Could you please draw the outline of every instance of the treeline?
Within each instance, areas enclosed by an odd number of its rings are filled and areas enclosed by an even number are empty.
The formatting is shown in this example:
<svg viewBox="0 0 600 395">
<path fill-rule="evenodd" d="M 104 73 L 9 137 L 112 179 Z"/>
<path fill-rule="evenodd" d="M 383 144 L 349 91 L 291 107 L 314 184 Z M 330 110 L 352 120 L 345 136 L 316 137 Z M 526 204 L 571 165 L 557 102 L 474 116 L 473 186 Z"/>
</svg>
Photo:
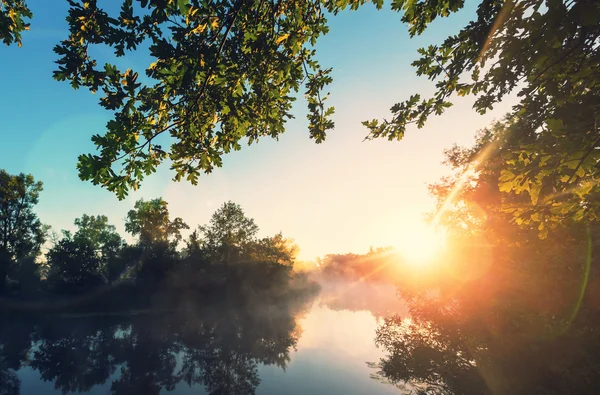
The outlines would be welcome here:
<svg viewBox="0 0 600 395">
<path fill-rule="evenodd" d="M 394 283 L 406 274 L 406 266 L 401 256 L 392 247 L 384 247 L 380 248 L 372 248 L 365 254 L 345 253 L 347 254 L 329 254 L 317 259 L 316 265 L 318 277 L 325 281 L 340 280 L 344 280 L 352 282 L 359 281 L 363 281 L 389 283 Z"/>
<path fill-rule="evenodd" d="M 42 224 L 34 211 L 43 185 L 30 175 L 11 175 L 0 169 L 0 291 L 5 295 L 29 295 L 43 293 L 65 295 L 86 293 L 93 290 L 126 284 L 158 290 L 162 286 L 208 288 L 217 284 L 222 288 L 226 283 L 238 288 L 242 282 L 262 291 L 277 286 L 288 286 L 292 280 L 292 269 L 298 247 L 280 233 L 272 237 L 257 238 L 258 228 L 253 219 L 247 217 L 240 206 L 231 202 L 224 203 L 212 216 L 208 224 L 197 227 L 185 240 L 182 236 L 182 230 L 191 228 L 180 218 L 171 218 L 166 200 L 158 199 L 137 201 L 126 217 L 125 230 L 136 238 L 134 243 L 126 243 L 105 215 L 85 215 L 74 220 L 77 230 L 49 237 L 49 227 Z M 41 251 L 45 244 L 49 246 L 45 255 Z"/>
</svg>

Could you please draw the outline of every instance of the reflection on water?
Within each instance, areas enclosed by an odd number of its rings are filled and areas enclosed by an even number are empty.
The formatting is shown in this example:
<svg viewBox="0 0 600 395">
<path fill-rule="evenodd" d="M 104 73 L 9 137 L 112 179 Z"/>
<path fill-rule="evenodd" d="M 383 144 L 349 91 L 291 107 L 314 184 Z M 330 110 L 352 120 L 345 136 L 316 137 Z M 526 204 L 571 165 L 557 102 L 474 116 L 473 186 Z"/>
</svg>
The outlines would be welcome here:
<svg viewBox="0 0 600 395">
<path fill-rule="evenodd" d="M 369 312 L 342 310 L 336 311 L 326 306 L 322 297 L 246 304 L 228 301 L 206 305 L 188 302 L 171 311 L 162 309 L 131 311 L 124 313 L 57 314 L 43 315 L 5 314 L 0 331 L 0 395 L 53 393 L 126 394 L 155 394 L 171 391 L 175 394 L 282 394 L 333 394 L 398 393 L 398 388 L 369 378 L 373 370 L 365 363 L 377 361 L 384 355 L 374 346 L 373 337 L 379 321 Z"/>
</svg>

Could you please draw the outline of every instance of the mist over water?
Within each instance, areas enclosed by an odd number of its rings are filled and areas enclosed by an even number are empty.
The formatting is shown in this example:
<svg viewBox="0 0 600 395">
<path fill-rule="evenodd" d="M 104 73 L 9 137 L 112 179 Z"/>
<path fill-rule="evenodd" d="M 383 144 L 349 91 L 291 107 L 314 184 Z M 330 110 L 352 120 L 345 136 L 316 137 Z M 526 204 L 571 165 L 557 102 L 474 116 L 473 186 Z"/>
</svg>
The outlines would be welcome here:
<svg viewBox="0 0 600 395">
<path fill-rule="evenodd" d="M 210 393 L 307 394 L 386 394 L 399 393 L 398 388 L 371 378 L 375 370 L 370 364 L 378 362 L 385 354 L 374 346 L 374 334 L 383 317 L 391 312 L 407 311 L 392 285 L 340 280 L 322 282 L 320 291 L 300 291 L 277 300 L 267 299 L 265 293 L 257 292 L 245 300 L 230 295 L 206 305 L 187 295 L 170 310 L 151 306 L 147 309 L 116 312 L 103 312 L 38 314 L 15 312 L 3 323 L 1 335 L 3 361 L 0 377 L 4 379 L 2 394 L 37 395 L 81 392 L 86 394 L 171 393 L 176 395 Z M 24 356 L 21 367 L 15 370 L 9 368 L 11 356 Z M 13 388 L 6 387 L 11 380 Z"/>
</svg>

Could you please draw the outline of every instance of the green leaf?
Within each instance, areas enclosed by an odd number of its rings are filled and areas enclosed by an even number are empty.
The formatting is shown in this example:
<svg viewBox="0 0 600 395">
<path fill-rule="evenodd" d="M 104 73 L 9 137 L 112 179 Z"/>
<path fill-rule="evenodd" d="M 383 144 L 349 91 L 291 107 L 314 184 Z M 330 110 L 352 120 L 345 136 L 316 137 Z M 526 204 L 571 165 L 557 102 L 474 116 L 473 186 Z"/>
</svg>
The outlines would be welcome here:
<svg viewBox="0 0 600 395">
<path fill-rule="evenodd" d="M 186 16 L 188 13 L 190 8 L 189 1 L 190 0 L 177 0 L 177 6 L 181 15 Z"/>
</svg>

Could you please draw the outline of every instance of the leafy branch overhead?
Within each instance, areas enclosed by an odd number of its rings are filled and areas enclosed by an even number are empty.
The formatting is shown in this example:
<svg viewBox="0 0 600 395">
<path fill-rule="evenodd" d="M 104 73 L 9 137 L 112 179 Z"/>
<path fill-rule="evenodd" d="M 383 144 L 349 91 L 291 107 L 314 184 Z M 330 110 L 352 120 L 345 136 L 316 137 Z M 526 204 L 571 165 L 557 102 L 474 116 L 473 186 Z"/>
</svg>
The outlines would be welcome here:
<svg viewBox="0 0 600 395">
<path fill-rule="evenodd" d="M 502 173 L 495 183 L 502 193 L 527 195 L 529 201 L 505 207 L 519 224 L 535 224 L 544 236 L 550 224 L 565 218 L 596 220 L 600 217 L 598 213 L 600 146 L 600 68 L 600 2 L 593 0 L 483 0 L 478 7 L 476 19 L 438 45 L 433 45 L 419 50 L 421 57 L 413 63 L 418 73 L 435 82 L 436 91 L 432 98 L 422 98 L 418 93 L 391 108 L 392 118 L 384 121 L 373 120 L 362 123 L 369 129 L 369 139 L 382 138 L 398 140 L 403 137 L 408 125 L 415 124 L 420 128 L 424 126 L 429 116 L 442 114 L 456 96 L 475 96 L 474 109 L 482 115 L 511 94 L 517 94 L 516 103 L 489 144 L 481 147 L 472 158 L 476 158 L 494 146 L 502 152 Z M 411 35 L 420 34 L 436 16 L 444 16 L 461 8 L 463 1 L 420 2 L 399 0 L 393 7 L 404 10 L 404 20 L 411 25 Z"/>
<path fill-rule="evenodd" d="M 200 174 L 221 165 L 223 155 L 265 137 L 277 138 L 283 131 L 297 92 L 303 89 L 307 99 L 310 136 L 319 143 L 334 126 L 323 90 L 331 82 L 330 69 L 319 66 L 314 47 L 318 38 L 328 32 L 326 15 L 361 7 L 367 0 L 304 0 L 286 1 L 264 0 L 123 0 L 119 13 L 107 13 L 94 1 L 69 0 L 70 8 L 68 16 L 69 37 L 54 48 L 59 57 L 54 78 L 100 93 L 100 105 L 114 113 L 104 133 L 92 137 L 99 152 L 80 156 L 78 166 L 81 178 L 112 190 L 121 199 L 134 189 L 166 159 L 172 166 L 175 181 L 184 178 L 195 184 Z M 557 196 L 574 204 L 569 212 L 581 216 L 579 204 L 597 192 L 598 185 L 586 182 L 597 179 L 600 90 L 600 45 L 600 2 L 593 0 L 480 0 L 475 19 L 441 43 L 419 49 L 420 58 L 413 63 L 418 74 L 435 82 L 435 95 L 425 99 L 417 92 L 391 108 L 391 119 L 365 121 L 369 138 L 401 139 L 410 124 L 423 127 L 430 115 L 444 113 L 456 96 L 474 96 L 476 112 L 485 113 L 512 93 L 519 96 L 508 117 L 512 134 L 504 156 L 505 172 L 498 184 L 504 193 L 526 193 L 533 206 L 556 203 Z M 411 36 L 419 35 L 437 19 L 462 10 L 465 0 L 393 0 L 390 8 L 399 12 Z M 6 44 L 17 43 L 31 13 L 22 0 L 0 0 L 0 36 Z M 152 58 L 144 70 L 123 69 L 92 57 L 91 47 L 105 46 L 119 58 L 137 51 Z M 383 6 L 382 0 L 373 0 L 378 9 Z"/>
<path fill-rule="evenodd" d="M 152 173 L 161 162 L 168 159 L 175 173 L 174 180 L 185 178 L 195 184 L 201 172 L 210 172 L 221 165 L 223 154 L 240 149 L 243 139 L 251 144 L 263 137 L 276 137 L 284 131 L 296 93 L 304 86 L 308 103 L 310 136 L 318 142 L 323 141 L 327 130 L 331 129 L 333 108 L 324 106 L 327 96 L 320 92 L 331 82 L 330 69 L 323 69 L 314 58 L 316 38 L 327 32 L 325 12 L 338 10 L 340 5 L 324 4 L 318 0 L 287 2 L 263 0 L 211 1 L 189 0 L 124 0 L 119 15 L 110 15 L 92 0 L 83 2 L 71 1 L 68 19 L 70 36 L 54 48 L 59 57 L 54 77 L 58 80 L 68 80 L 74 88 L 84 87 L 101 93 L 100 105 L 115 113 L 104 134 L 92 137 L 100 153 L 80 156 L 78 166 L 81 178 L 102 185 L 123 198 L 131 188 L 137 189 L 144 177 Z M 89 54 L 91 46 L 100 44 L 110 47 L 119 58 L 137 50 L 148 50 L 154 61 L 144 70 L 122 70 L 112 63 L 101 64 Z"/>
<path fill-rule="evenodd" d="M 21 35 L 21 31 L 29 30 L 30 24 L 26 20 L 31 19 L 33 15 L 27 6 L 24 0 L 0 0 L 0 39 L 6 46 L 16 42 L 18 46 L 22 46 Z"/>
<path fill-rule="evenodd" d="M 587 104 L 583 109 L 589 112 L 590 100 L 598 94 L 592 88 L 598 85 L 598 44 L 600 5 L 595 0 L 527 0 L 521 1 L 483 0 L 477 8 L 477 18 L 457 33 L 445 39 L 441 44 L 419 49 L 420 58 L 413 63 L 418 73 L 437 83 L 434 97 L 423 99 L 418 93 L 390 108 L 393 115 L 391 120 L 363 122 L 370 130 L 369 138 L 385 137 L 391 140 L 403 138 L 407 125 L 414 124 L 422 128 L 430 115 L 443 113 L 451 104 L 450 97 L 472 95 L 476 97 L 474 108 L 478 113 L 484 114 L 516 89 L 520 99 L 513 111 L 525 121 L 539 126 L 553 115 L 571 97 L 580 105 Z M 419 2 L 401 0 L 393 6 L 404 11 L 404 20 L 411 25 L 410 35 L 420 34 L 436 16 L 445 16 L 463 7 L 463 1 L 435 1 L 427 6 Z"/>
</svg>

